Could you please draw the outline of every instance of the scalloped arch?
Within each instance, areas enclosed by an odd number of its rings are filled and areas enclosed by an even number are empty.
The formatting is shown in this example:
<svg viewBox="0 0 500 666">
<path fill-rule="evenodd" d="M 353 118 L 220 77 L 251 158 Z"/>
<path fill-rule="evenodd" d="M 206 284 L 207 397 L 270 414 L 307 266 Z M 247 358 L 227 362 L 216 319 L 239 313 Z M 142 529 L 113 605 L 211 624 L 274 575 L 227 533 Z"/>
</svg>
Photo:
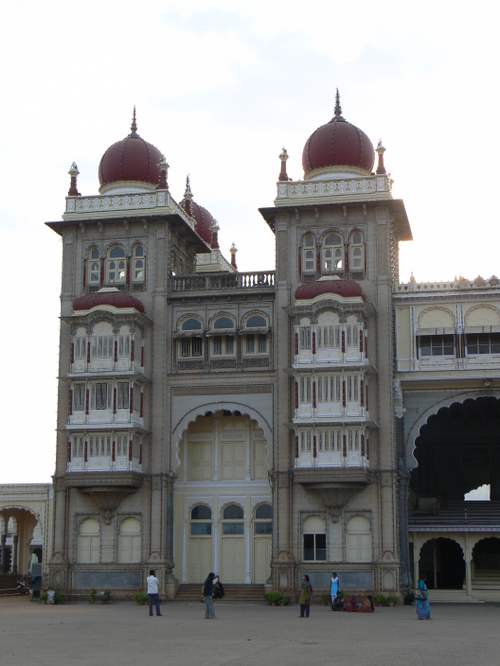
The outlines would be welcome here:
<svg viewBox="0 0 500 666">
<path fill-rule="evenodd" d="M 195 421 L 200 416 L 204 416 L 209 412 L 215 412 L 223 410 L 234 412 L 238 412 L 243 416 L 247 416 L 256 422 L 263 431 L 266 441 L 266 464 L 270 470 L 272 466 L 271 464 L 272 444 L 273 440 L 271 426 L 261 413 L 245 404 L 236 402 L 214 402 L 205 403 L 187 412 L 173 428 L 172 436 L 172 440 L 174 444 L 174 454 L 176 463 L 175 470 L 178 469 L 181 463 L 179 455 L 179 449 L 182 438 L 190 423 Z"/>
<path fill-rule="evenodd" d="M 488 397 L 494 397 L 500 400 L 500 390 L 485 390 L 481 392 L 467 392 L 457 395 L 450 396 L 433 405 L 424 411 L 411 427 L 405 439 L 406 461 L 407 459 L 408 469 L 413 469 L 418 467 L 418 462 L 414 456 L 414 452 L 416 448 L 416 440 L 420 434 L 420 430 L 422 426 L 426 425 L 430 417 L 437 414 L 441 408 L 448 408 L 455 403 L 462 404 L 469 399 L 475 400 L 479 398 Z"/>
</svg>

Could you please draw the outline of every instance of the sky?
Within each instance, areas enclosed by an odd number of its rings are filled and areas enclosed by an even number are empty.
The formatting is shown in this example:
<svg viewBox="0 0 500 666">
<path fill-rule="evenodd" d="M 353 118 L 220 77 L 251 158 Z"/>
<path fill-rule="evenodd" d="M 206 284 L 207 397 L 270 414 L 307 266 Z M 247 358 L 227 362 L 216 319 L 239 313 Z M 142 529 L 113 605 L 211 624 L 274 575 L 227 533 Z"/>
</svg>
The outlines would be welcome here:
<svg viewBox="0 0 500 666">
<path fill-rule="evenodd" d="M 498 125 L 498 28 L 500 9 L 491 1 L 316 1 L 297 4 L 281 1 L 199 0 L 104 1 L 17 0 L 3 6 L 0 45 L 0 81 L 2 132 L 0 139 L 0 232 L 6 272 L 2 290 L 3 313 L 0 344 L 4 354 L 1 409 L 0 483 L 49 482 L 55 465 L 61 239 L 43 223 L 61 219 L 69 186 L 68 170 L 74 160 L 80 172 L 78 187 L 82 195 L 98 194 L 98 162 L 108 146 L 128 135 L 134 105 L 137 109 L 138 133 L 164 153 L 170 166 L 169 187 L 174 200 L 181 201 L 188 173 L 195 201 L 209 210 L 220 224 L 219 243 L 228 259 L 230 244 L 235 243 L 240 271 L 274 269 L 274 238 L 257 208 L 273 206 L 282 146 L 289 152 L 288 173 L 293 179 L 303 178 L 301 155 L 309 134 L 332 118 L 338 87 L 344 118 L 365 131 L 375 146 L 380 138 L 387 149 L 383 161 L 394 179 L 393 196 L 404 201 L 415 240 L 400 245 L 400 280 L 406 283 L 412 271 L 417 281 L 500 275 L 497 188 L 491 180 L 498 167 L 500 140 Z"/>
</svg>

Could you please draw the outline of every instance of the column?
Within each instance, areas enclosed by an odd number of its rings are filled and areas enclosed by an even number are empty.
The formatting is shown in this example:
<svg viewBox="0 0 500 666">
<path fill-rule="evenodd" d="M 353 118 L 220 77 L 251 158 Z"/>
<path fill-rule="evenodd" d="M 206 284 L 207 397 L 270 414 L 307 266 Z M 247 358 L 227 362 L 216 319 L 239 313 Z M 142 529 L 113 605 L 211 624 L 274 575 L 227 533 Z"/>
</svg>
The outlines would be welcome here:
<svg viewBox="0 0 500 666">
<path fill-rule="evenodd" d="M 18 534 L 13 534 L 12 539 L 12 573 L 17 575 L 18 571 Z"/>
<path fill-rule="evenodd" d="M 252 422 L 249 420 L 246 425 L 246 472 L 246 476 L 245 480 L 250 482 L 251 478 L 251 442 Z"/>
<path fill-rule="evenodd" d="M 219 523 L 218 519 L 213 522 L 214 534 L 214 538 L 213 542 L 214 554 L 213 560 L 214 564 L 213 572 L 218 575 L 219 571 L 218 570 L 218 539 Z"/>
<path fill-rule="evenodd" d="M 219 420 L 214 418 L 214 431 L 213 429 L 214 435 L 214 473 L 213 480 L 218 482 L 219 478 L 219 461 L 218 457 L 219 429 Z"/>
<path fill-rule="evenodd" d="M 187 582 L 186 574 L 187 552 L 187 532 L 188 524 L 185 520 L 183 527 L 183 545 L 182 568 L 182 584 Z"/>
<path fill-rule="evenodd" d="M 246 524 L 246 574 L 245 583 L 250 585 L 251 581 L 251 521 L 247 521 Z"/>
<path fill-rule="evenodd" d="M 415 556 L 414 561 L 414 586 L 415 588 L 419 579 L 419 561 L 418 557 Z M 414 549 L 414 554 L 416 551 L 416 549 Z"/>
<path fill-rule="evenodd" d="M 472 587 L 471 566 L 471 561 L 467 559 L 465 563 L 466 575 L 466 591 L 468 596 L 472 596 Z"/>
<path fill-rule="evenodd" d="M 6 535 L 5 533 L 1 535 L 1 554 L 0 573 L 2 574 L 6 574 L 7 572 L 7 560 L 6 539 Z"/>
</svg>

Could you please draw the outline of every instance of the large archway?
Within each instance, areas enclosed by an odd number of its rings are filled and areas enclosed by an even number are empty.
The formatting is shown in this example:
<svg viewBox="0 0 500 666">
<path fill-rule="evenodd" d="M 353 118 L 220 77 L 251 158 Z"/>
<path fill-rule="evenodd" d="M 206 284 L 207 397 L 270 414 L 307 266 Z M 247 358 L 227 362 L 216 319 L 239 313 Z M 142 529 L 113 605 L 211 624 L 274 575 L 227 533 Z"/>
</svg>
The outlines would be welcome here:
<svg viewBox="0 0 500 666">
<path fill-rule="evenodd" d="M 259 422 L 238 410 L 220 409 L 216 411 L 207 411 L 187 424 L 178 447 L 179 459 L 174 495 L 174 528 L 175 574 L 181 583 L 201 583 L 210 570 L 220 573 L 225 583 L 243 584 L 264 583 L 269 576 L 272 551 L 272 492 L 268 478 L 269 467 L 268 462 L 270 444 Z"/>
<path fill-rule="evenodd" d="M 420 576 L 426 576 L 427 585 L 429 589 L 462 589 L 465 582 L 465 564 L 461 547 L 457 542 L 451 539 L 442 537 L 428 540 L 421 549 L 420 553 L 419 568 Z"/>
<path fill-rule="evenodd" d="M 416 500 L 424 498 L 438 498 L 443 502 L 462 502 L 466 493 L 484 484 L 490 484 L 490 500 L 500 502 L 500 439 L 498 435 L 500 431 L 500 400 L 494 397 L 480 397 L 441 408 L 436 414 L 430 416 L 427 421 L 420 429 L 419 435 L 415 441 L 414 455 L 419 465 L 411 473 L 410 488 Z"/>
</svg>

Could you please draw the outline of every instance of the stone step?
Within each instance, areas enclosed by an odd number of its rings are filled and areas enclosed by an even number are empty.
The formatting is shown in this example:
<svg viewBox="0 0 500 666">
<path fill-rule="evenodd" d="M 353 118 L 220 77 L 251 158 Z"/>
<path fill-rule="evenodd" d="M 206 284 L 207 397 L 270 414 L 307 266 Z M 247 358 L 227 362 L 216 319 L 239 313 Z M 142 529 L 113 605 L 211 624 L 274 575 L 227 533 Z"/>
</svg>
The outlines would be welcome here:
<svg viewBox="0 0 500 666">
<path fill-rule="evenodd" d="M 225 595 L 222 600 L 216 601 L 248 601 L 259 602 L 264 601 L 264 596 L 265 592 L 264 585 L 224 584 Z M 179 588 L 175 597 L 175 601 L 197 601 L 201 600 L 202 584 L 182 584 Z"/>
<path fill-rule="evenodd" d="M 469 596 L 465 590 L 428 590 L 429 600 L 430 604 L 437 603 L 485 603 L 473 596 Z"/>
</svg>

